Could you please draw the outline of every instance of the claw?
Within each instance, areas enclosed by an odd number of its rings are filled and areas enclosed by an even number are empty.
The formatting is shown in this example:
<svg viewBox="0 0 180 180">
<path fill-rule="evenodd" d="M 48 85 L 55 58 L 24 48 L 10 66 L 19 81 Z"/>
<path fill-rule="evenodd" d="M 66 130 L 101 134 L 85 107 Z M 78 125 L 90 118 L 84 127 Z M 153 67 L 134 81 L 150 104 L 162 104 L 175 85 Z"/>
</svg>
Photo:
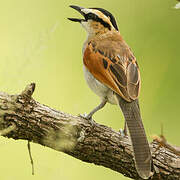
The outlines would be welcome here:
<svg viewBox="0 0 180 180">
<path fill-rule="evenodd" d="M 83 114 L 79 114 L 79 116 L 87 120 L 91 119 L 91 117 L 87 116 L 89 115 L 85 113 Z"/>
<path fill-rule="evenodd" d="M 124 137 L 128 136 L 126 130 L 120 129 L 119 131 L 122 137 Z"/>
<path fill-rule="evenodd" d="M 85 113 L 83 114 L 79 114 L 78 116 L 87 120 L 89 120 L 93 125 L 95 123 L 93 119 L 92 120 L 92 116 L 89 115 L 91 114 L 87 114 Z"/>
<path fill-rule="evenodd" d="M 91 115 L 87 114 L 86 115 L 86 119 L 91 120 L 93 120 Z"/>
</svg>

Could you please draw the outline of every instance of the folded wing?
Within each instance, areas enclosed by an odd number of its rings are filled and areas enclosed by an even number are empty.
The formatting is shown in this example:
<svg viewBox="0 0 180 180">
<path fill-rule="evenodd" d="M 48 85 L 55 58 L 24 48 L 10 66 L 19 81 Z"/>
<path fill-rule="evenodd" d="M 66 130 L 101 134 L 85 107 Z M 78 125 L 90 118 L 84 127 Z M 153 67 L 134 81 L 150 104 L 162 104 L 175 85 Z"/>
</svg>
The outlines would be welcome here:
<svg viewBox="0 0 180 180">
<path fill-rule="evenodd" d="M 124 99 L 129 102 L 138 98 L 140 89 L 140 75 L 137 63 L 135 58 L 130 50 L 126 44 L 122 45 L 120 41 L 112 41 L 111 39 L 111 43 L 108 43 L 108 38 L 107 41 L 103 40 L 103 44 L 101 43 L 102 41 L 95 42 L 91 41 L 87 46 L 84 52 L 84 55 L 83 60 L 86 67 L 96 79 L 110 88 Z"/>
</svg>

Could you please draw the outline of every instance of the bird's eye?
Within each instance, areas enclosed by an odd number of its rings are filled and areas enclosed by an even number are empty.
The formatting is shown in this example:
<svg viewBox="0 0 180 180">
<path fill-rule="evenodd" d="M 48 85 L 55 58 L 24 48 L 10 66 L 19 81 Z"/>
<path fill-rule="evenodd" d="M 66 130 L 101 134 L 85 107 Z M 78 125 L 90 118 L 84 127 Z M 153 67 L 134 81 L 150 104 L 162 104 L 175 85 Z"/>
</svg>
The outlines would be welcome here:
<svg viewBox="0 0 180 180">
<path fill-rule="evenodd" d="M 91 19 L 95 20 L 96 16 L 92 13 L 88 13 L 87 15 L 87 19 Z"/>
</svg>

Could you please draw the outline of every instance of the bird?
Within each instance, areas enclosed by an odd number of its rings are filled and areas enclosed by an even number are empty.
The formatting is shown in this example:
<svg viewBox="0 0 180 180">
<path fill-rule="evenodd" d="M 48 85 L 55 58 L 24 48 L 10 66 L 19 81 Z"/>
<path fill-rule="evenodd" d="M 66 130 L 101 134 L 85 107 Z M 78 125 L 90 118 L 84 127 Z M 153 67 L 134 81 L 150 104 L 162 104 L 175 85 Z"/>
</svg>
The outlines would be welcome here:
<svg viewBox="0 0 180 180">
<path fill-rule="evenodd" d="M 80 23 L 87 33 L 87 38 L 84 43 L 82 48 L 83 60 L 83 69 L 86 82 L 92 91 L 100 97 L 101 103 L 90 112 L 86 117 L 86 119 L 91 119 L 95 112 L 103 108 L 107 103 L 119 105 L 120 109 L 121 109 L 125 119 L 125 123 L 124 134 L 127 135 L 127 128 L 130 135 L 135 162 L 136 169 L 140 177 L 147 180 L 152 174 L 152 158 L 149 145 L 147 139 L 140 112 L 139 99 L 138 101 L 141 85 L 140 70 L 136 58 L 130 48 L 121 36 L 119 29 L 114 16 L 108 11 L 102 8 L 85 8 L 74 5 L 69 6 L 79 12 L 84 18 L 67 18 L 71 21 Z"/>
</svg>

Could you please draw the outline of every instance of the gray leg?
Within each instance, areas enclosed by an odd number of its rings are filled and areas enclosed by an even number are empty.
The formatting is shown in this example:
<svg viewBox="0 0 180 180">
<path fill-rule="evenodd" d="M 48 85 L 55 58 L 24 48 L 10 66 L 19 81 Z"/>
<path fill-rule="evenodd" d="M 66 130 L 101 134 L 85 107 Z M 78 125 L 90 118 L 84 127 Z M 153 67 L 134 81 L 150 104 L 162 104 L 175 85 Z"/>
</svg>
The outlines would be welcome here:
<svg viewBox="0 0 180 180">
<path fill-rule="evenodd" d="M 128 136 L 128 134 L 127 123 L 125 121 L 124 125 L 124 129 L 120 129 L 119 131 L 122 136 L 125 137 L 123 136 Z"/>
<path fill-rule="evenodd" d="M 101 103 L 90 112 L 85 118 L 90 119 L 92 118 L 93 114 L 104 107 L 107 102 L 106 98 L 105 100 L 104 98 Z"/>
<path fill-rule="evenodd" d="M 127 131 L 127 124 L 125 120 L 124 129 L 124 135 L 127 136 L 128 136 Z"/>
</svg>

